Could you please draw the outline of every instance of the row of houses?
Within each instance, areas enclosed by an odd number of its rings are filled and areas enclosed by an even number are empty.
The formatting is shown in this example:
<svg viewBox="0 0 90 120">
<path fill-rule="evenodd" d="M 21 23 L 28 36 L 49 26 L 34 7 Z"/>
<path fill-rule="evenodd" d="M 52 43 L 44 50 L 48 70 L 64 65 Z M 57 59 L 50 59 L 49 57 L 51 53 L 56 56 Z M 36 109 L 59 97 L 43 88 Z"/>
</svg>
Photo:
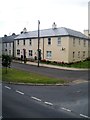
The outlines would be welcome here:
<svg viewBox="0 0 90 120">
<path fill-rule="evenodd" d="M 86 35 L 84 35 L 88 32 L 86 31 L 85 30 L 85 34 L 81 33 L 82 32 L 77 31 L 67 28 L 63 27 L 57 28 L 55 22 L 52 27 L 53 28 L 40 30 L 39 48 L 39 56 L 41 60 L 55 61 L 60 62 L 70 63 L 73 62 L 80 61 L 84 60 L 89 57 L 89 53 L 90 53 L 89 49 L 89 45 L 90 41 L 89 37 Z M 17 35 L 13 34 L 10 36 L 6 36 L 2 37 L 3 44 L 2 45 L 2 50 L 3 54 L 8 54 L 18 59 L 23 58 L 21 59 L 27 58 L 28 60 L 35 59 L 35 61 L 38 57 L 38 30 L 34 31 L 30 31 L 28 32 L 25 28 L 24 31 L 20 33 L 22 34 Z"/>
</svg>

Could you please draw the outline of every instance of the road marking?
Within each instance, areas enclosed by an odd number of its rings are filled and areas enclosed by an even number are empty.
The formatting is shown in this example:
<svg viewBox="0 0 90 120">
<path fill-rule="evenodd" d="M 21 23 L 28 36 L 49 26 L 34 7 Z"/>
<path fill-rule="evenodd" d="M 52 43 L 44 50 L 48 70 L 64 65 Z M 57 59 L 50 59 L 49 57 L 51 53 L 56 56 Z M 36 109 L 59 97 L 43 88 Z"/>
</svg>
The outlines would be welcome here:
<svg viewBox="0 0 90 120">
<path fill-rule="evenodd" d="M 10 89 L 12 89 L 10 87 L 6 86 L 5 87 L 5 88 Z"/>
<path fill-rule="evenodd" d="M 48 102 L 43 102 L 48 105 L 54 105 L 52 103 Z"/>
<path fill-rule="evenodd" d="M 16 90 L 16 92 L 22 95 L 24 95 L 24 93 L 20 91 Z"/>
<path fill-rule="evenodd" d="M 41 102 L 41 99 L 37 98 L 32 96 L 31 98 L 33 99 Z"/>
<path fill-rule="evenodd" d="M 89 117 L 85 115 L 81 114 L 79 115 L 86 118 L 90 118 L 90 117 Z"/>
<path fill-rule="evenodd" d="M 66 108 L 60 108 L 69 112 L 71 112 L 71 110 Z"/>
</svg>

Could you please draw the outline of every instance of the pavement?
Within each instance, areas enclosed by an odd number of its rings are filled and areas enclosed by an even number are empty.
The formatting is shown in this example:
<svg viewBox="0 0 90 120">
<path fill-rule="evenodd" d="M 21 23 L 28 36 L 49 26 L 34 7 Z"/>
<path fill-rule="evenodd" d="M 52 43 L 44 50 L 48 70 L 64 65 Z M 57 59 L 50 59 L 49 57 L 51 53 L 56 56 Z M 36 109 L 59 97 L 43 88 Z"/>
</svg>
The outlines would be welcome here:
<svg viewBox="0 0 90 120">
<path fill-rule="evenodd" d="M 52 65 L 47 64 L 39 63 L 39 66 L 52 68 L 66 70 L 71 70 L 75 71 L 73 70 L 78 71 L 85 71 L 86 69 L 86 71 L 90 69 L 82 68 L 76 68 L 64 67 L 60 66 Z M 38 66 L 38 63 L 36 62 L 28 62 L 30 61 L 26 62 L 26 64 L 35 65 L 33 66 Z M 18 61 L 13 60 L 13 62 L 23 63 L 24 65 L 24 62 Z"/>
</svg>

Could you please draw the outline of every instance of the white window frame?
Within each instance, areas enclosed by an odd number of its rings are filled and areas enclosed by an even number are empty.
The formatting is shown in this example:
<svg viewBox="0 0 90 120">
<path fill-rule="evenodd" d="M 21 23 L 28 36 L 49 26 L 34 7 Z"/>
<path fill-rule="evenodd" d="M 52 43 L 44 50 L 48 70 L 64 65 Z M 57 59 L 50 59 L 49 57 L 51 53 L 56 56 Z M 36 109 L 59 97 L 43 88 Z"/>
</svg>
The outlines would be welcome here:
<svg viewBox="0 0 90 120">
<path fill-rule="evenodd" d="M 85 58 L 85 56 L 86 52 L 84 50 L 83 52 L 83 58 Z"/>
<path fill-rule="evenodd" d="M 51 45 L 51 37 L 49 37 L 48 40 L 48 45 Z"/>
<path fill-rule="evenodd" d="M 79 46 L 81 43 L 81 39 L 79 37 Z"/>
<path fill-rule="evenodd" d="M 84 47 L 86 47 L 86 40 L 82 41 L 84 42 L 83 45 L 84 43 Z"/>
<path fill-rule="evenodd" d="M 80 50 L 78 53 L 78 58 L 80 58 Z"/>
<path fill-rule="evenodd" d="M 52 58 L 52 51 L 46 51 L 46 58 Z"/>
<path fill-rule="evenodd" d="M 61 45 L 61 37 L 58 37 L 57 40 L 57 45 Z"/>
<path fill-rule="evenodd" d="M 31 57 L 33 56 L 33 50 L 29 50 L 28 52 L 30 53 L 28 54 L 30 58 Z"/>
<path fill-rule="evenodd" d="M 23 41 L 23 45 L 27 44 L 26 43 L 25 38 Z"/>
<path fill-rule="evenodd" d="M 17 45 L 19 45 L 19 40 L 17 40 Z"/>
<path fill-rule="evenodd" d="M 75 52 L 73 50 L 73 58 L 75 58 Z"/>
<path fill-rule="evenodd" d="M 20 55 L 20 49 L 17 49 L 17 55 Z"/>
<path fill-rule="evenodd" d="M 31 47 L 32 43 L 32 39 L 29 39 L 29 44 Z"/>
<path fill-rule="evenodd" d="M 75 46 L 75 36 L 73 39 L 73 46 Z"/>
</svg>

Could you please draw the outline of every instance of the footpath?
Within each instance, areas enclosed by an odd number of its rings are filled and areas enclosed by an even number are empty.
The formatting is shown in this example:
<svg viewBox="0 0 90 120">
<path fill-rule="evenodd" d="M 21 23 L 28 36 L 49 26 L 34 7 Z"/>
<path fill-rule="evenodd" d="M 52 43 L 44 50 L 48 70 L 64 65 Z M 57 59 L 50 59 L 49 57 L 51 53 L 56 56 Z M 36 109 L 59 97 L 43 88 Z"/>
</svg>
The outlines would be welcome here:
<svg viewBox="0 0 90 120">
<path fill-rule="evenodd" d="M 44 67 L 46 67 L 58 69 L 68 70 L 81 71 L 88 71 L 89 69 L 84 68 L 86 69 L 82 68 L 78 68 L 66 67 L 59 66 L 47 64 L 39 63 L 39 66 Z M 34 62 L 29 62 L 29 61 L 25 63 L 26 64 L 28 64 L 38 66 L 38 63 Z M 13 62 L 16 62 L 24 64 L 25 62 L 17 61 L 13 60 Z"/>
</svg>

